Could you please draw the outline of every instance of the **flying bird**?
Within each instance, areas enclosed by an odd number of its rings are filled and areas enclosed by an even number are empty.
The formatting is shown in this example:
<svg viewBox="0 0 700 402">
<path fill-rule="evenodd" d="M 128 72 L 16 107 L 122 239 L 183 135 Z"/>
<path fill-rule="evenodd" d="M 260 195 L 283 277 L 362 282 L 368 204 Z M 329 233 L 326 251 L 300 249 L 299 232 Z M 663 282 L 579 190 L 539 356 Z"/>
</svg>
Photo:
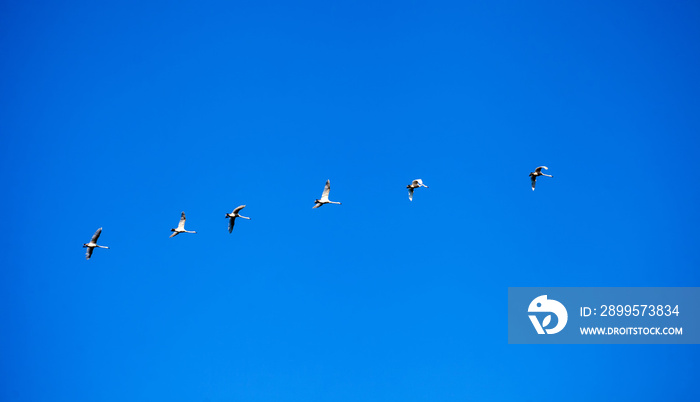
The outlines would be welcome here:
<svg viewBox="0 0 700 402">
<path fill-rule="evenodd" d="M 406 187 L 408 189 L 409 195 L 409 200 L 413 201 L 412 200 L 413 198 L 413 193 L 415 189 L 420 187 L 424 187 L 428 188 L 428 186 L 423 184 L 423 183 L 421 179 L 414 179 L 411 184 Z"/>
<path fill-rule="evenodd" d="M 544 176 L 552 178 L 553 176 L 541 172 L 542 169 L 548 170 L 548 167 L 544 166 L 540 166 L 535 169 L 535 172 L 531 172 L 529 175 L 531 179 L 532 189 L 534 192 L 536 184 L 536 180 L 538 176 Z"/>
<path fill-rule="evenodd" d="M 97 246 L 97 241 L 102 231 L 102 228 L 98 228 L 92 237 L 90 242 L 82 245 L 85 248 L 87 248 L 86 256 L 86 260 L 90 259 L 94 248 L 103 248 L 108 249 L 109 247 L 98 245 Z"/>
<path fill-rule="evenodd" d="M 316 203 L 313 208 L 317 208 L 325 204 L 336 204 L 340 205 L 342 203 L 338 202 L 331 201 L 329 200 L 330 184 L 330 180 L 327 180 L 324 189 L 321 199 L 316 199 L 315 202 Z"/>
<path fill-rule="evenodd" d="M 228 229 L 230 234 L 231 233 L 234 226 L 236 217 L 237 217 L 250 220 L 251 218 L 243 216 L 239 214 L 239 211 L 246 207 L 246 205 L 241 205 L 234 209 L 232 213 L 227 213 L 225 217 L 230 219 L 229 220 L 229 224 Z"/>
<path fill-rule="evenodd" d="M 171 229 L 172 233 L 169 237 L 171 238 L 181 233 L 196 233 L 196 231 L 189 231 L 185 230 L 184 226 L 185 226 L 186 217 L 184 211 L 181 213 L 181 217 L 177 228 Z"/>
</svg>

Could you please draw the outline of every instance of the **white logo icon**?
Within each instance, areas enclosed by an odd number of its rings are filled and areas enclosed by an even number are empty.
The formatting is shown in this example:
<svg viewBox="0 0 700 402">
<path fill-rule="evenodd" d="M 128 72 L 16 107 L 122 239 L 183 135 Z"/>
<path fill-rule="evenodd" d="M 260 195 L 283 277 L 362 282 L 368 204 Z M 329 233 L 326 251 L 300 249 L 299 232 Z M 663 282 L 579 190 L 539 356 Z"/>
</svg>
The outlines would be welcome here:
<svg viewBox="0 0 700 402">
<path fill-rule="evenodd" d="M 566 308 L 559 302 L 555 300 L 547 299 L 547 295 L 543 295 L 535 298 L 529 305 L 528 312 L 533 313 L 553 313 L 557 318 L 557 323 L 554 328 L 544 329 L 551 323 L 551 314 L 546 316 L 541 325 L 535 314 L 531 314 L 529 317 L 538 334 L 555 334 L 561 331 L 566 325 L 568 318 L 568 314 Z"/>
</svg>

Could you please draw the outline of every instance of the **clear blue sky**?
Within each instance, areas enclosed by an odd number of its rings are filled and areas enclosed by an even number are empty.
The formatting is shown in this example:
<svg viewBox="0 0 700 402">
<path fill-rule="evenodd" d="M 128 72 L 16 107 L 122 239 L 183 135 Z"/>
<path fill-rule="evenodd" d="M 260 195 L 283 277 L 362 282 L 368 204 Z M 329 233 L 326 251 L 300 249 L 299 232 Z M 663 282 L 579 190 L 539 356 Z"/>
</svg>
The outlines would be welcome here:
<svg viewBox="0 0 700 402">
<path fill-rule="evenodd" d="M 0 112 L 3 230 L 0 234 L 0 401 L 289 401 L 642 400 L 685 399 L 697 393 L 700 346 L 507 345 L 507 287 L 512 286 L 700 286 L 699 209 L 700 139 L 700 6 L 694 2 L 423 2 L 183 2 L 7 1 L 0 4 Z M 81 247 L 98 227 L 104 228 L 100 241 L 111 250 L 96 250 L 88 262 Z M 224 214 L 242 203 L 251 221 L 240 221 L 229 236 Z M 311 209 L 327 178 L 332 180 L 331 198 L 344 204 Z M 528 173 L 537 165 L 549 165 L 553 179 L 542 178 L 532 193 Z M 193 234 L 168 237 L 184 209 Z M 427 183 L 409 203 L 405 187 L 415 177 Z"/>
</svg>

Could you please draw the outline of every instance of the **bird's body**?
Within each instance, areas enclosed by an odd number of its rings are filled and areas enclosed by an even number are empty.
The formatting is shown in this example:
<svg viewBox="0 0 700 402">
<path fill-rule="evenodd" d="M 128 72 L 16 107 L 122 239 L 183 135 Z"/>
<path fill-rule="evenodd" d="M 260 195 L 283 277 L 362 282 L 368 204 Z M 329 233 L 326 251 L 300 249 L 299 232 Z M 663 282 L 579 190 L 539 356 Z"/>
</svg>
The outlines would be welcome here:
<svg viewBox="0 0 700 402">
<path fill-rule="evenodd" d="M 239 211 L 243 209 L 247 205 L 241 205 L 234 209 L 232 213 L 227 213 L 225 217 L 230 219 L 229 220 L 229 224 L 228 229 L 229 229 L 229 233 L 231 233 L 235 223 L 235 220 L 237 217 L 249 220 L 251 219 L 248 217 L 243 216 L 239 214 Z"/>
<path fill-rule="evenodd" d="M 108 249 L 109 247 L 98 245 L 97 242 L 102 230 L 103 229 L 99 227 L 92 237 L 90 242 L 82 245 L 85 248 L 87 248 L 86 255 L 86 260 L 90 260 L 94 248 L 103 248 Z"/>
<path fill-rule="evenodd" d="M 336 204 L 341 205 L 341 203 L 339 202 L 330 201 L 329 199 L 330 185 L 330 180 L 327 180 L 324 189 L 321 199 L 317 199 L 315 200 L 315 204 L 313 208 L 317 208 L 325 204 Z"/>
<path fill-rule="evenodd" d="M 544 176 L 552 178 L 554 176 L 543 173 L 542 174 L 542 169 L 548 170 L 548 167 L 544 166 L 540 166 L 535 169 L 535 171 L 530 173 L 529 175 L 531 179 L 531 184 L 533 192 L 535 190 L 536 182 L 538 176 Z"/>
<path fill-rule="evenodd" d="M 181 233 L 196 233 L 196 231 L 189 231 L 185 230 L 184 226 L 185 226 L 186 217 L 184 211 L 181 213 L 181 217 L 177 228 L 171 229 L 172 233 L 169 237 L 171 238 Z"/>
<path fill-rule="evenodd" d="M 413 193 L 416 188 L 423 187 L 428 188 L 428 186 L 423 184 L 422 179 L 416 179 L 412 181 L 412 183 L 405 187 L 408 189 L 409 195 L 409 200 L 412 201 L 413 195 Z"/>
</svg>

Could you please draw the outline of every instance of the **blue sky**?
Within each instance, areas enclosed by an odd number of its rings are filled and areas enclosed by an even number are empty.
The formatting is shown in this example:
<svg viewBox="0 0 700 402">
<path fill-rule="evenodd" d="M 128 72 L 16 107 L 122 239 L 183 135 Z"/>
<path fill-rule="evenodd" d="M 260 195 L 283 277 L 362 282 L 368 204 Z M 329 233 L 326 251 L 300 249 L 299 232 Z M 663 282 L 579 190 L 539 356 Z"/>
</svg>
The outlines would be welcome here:
<svg viewBox="0 0 700 402">
<path fill-rule="evenodd" d="M 694 345 L 507 345 L 507 287 L 511 286 L 700 286 L 698 187 L 700 115 L 700 7 L 692 2 L 588 2 L 584 4 L 488 2 L 177 2 L 26 2 L 0 4 L 0 116 L 3 226 L 0 283 L 0 399 L 10 401 L 392 401 L 685 399 L 696 390 L 700 349 Z M 83 245 L 99 226 L 104 228 L 100 243 L 109 246 L 85 262 Z M 242 203 L 252 220 L 239 222 L 229 235 L 224 214 Z M 532 193 L 527 173 L 538 165 L 549 165 L 553 179 L 542 178 Z M 310 209 L 329 178 L 332 198 L 344 204 Z M 193 234 L 168 237 L 184 209 Z M 429 185 L 408 202 L 405 186 L 417 177 Z"/>
</svg>

